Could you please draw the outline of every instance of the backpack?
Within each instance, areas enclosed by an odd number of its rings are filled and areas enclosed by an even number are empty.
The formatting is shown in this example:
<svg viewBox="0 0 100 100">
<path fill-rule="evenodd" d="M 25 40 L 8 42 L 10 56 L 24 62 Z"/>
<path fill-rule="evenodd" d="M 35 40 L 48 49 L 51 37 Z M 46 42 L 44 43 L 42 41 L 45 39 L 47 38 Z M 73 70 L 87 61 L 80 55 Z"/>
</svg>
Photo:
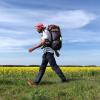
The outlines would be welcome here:
<svg viewBox="0 0 100 100">
<path fill-rule="evenodd" d="M 62 38 L 61 34 L 60 27 L 56 25 L 48 25 L 48 28 L 47 28 L 51 35 L 51 48 L 54 50 L 60 50 L 62 46 Z"/>
</svg>

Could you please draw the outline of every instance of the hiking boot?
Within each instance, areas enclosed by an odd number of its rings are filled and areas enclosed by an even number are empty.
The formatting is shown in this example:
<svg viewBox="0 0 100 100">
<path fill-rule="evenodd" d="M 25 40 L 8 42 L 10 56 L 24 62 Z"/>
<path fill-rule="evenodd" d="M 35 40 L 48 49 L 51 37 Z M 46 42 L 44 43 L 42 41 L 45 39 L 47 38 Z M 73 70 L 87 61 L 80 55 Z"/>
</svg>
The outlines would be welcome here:
<svg viewBox="0 0 100 100">
<path fill-rule="evenodd" d="M 30 87 L 34 86 L 38 86 L 38 83 L 31 81 L 33 80 L 28 80 L 27 83 Z"/>
</svg>

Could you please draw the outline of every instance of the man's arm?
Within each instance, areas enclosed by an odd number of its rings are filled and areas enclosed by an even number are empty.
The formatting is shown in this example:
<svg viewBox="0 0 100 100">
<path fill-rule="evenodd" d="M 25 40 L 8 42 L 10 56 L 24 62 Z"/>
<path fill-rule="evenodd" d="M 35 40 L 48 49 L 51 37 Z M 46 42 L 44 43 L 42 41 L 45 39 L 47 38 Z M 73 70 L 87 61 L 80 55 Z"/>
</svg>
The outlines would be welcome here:
<svg viewBox="0 0 100 100">
<path fill-rule="evenodd" d="M 30 47 L 29 52 L 31 52 L 36 49 L 44 45 L 45 43 L 45 39 L 42 38 L 40 42 L 36 45 L 33 45 L 35 46 L 31 48 Z"/>
</svg>

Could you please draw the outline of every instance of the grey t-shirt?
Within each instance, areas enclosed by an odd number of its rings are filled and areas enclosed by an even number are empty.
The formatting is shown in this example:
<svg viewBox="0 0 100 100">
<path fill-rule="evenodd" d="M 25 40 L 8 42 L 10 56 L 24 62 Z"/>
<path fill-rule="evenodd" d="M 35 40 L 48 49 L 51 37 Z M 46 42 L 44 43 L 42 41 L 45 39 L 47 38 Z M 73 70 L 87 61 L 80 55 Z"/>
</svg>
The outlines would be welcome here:
<svg viewBox="0 0 100 100">
<path fill-rule="evenodd" d="M 47 40 L 51 41 L 51 36 L 48 30 L 46 29 L 45 29 L 42 34 L 41 39 L 49 39 Z M 44 53 L 48 52 L 53 53 L 54 53 L 54 50 L 50 47 L 44 47 L 43 50 Z"/>
</svg>

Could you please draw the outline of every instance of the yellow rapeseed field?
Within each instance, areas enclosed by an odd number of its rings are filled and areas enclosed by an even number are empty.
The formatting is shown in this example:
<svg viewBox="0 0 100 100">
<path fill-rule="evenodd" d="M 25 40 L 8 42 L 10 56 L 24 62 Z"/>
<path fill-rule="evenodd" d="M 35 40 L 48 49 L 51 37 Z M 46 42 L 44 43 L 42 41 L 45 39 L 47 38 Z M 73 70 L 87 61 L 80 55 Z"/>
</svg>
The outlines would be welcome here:
<svg viewBox="0 0 100 100">
<path fill-rule="evenodd" d="M 3 73 L 1 72 L 6 73 L 7 72 L 8 73 L 12 73 L 12 72 L 16 73 L 25 72 L 37 72 L 39 69 L 39 67 L 0 67 L 0 73 Z M 74 72 L 87 71 L 100 71 L 100 67 L 61 67 L 61 70 L 65 72 Z M 46 72 L 51 72 L 52 70 L 52 68 L 51 67 L 47 67 L 46 70 Z"/>
</svg>

